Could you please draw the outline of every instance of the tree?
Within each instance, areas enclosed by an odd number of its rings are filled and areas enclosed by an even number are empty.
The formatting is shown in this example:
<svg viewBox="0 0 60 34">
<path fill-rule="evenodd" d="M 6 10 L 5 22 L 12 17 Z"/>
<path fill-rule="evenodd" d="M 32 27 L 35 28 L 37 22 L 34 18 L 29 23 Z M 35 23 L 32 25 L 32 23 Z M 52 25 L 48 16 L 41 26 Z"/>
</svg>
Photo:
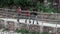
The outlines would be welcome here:
<svg viewBox="0 0 60 34">
<path fill-rule="evenodd" d="M 44 9 L 44 5 L 38 1 L 37 4 L 37 6 L 36 6 L 38 10 L 39 11 L 40 11 Z"/>
<path fill-rule="evenodd" d="M 24 7 L 28 7 L 26 6 L 32 7 L 33 3 L 33 0 L 1 0 L 0 3 L 0 7 L 8 6 L 8 7 L 12 5 L 14 5 L 18 7 L 19 6 Z"/>
</svg>

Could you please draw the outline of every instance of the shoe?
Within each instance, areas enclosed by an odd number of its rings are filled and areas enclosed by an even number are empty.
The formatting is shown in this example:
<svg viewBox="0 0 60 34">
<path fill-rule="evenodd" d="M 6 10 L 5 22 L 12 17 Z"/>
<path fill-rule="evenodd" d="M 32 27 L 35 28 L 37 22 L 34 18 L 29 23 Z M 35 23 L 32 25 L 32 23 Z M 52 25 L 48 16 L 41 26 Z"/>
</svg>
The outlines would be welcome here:
<svg viewBox="0 0 60 34">
<path fill-rule="evenodd" d="M 28 22 L 31 23 L 31 21 Z"/>
<path fill-rule="evenodd" d="M 37 24 L 39 24 L 38 21 Z"/>
</svg>

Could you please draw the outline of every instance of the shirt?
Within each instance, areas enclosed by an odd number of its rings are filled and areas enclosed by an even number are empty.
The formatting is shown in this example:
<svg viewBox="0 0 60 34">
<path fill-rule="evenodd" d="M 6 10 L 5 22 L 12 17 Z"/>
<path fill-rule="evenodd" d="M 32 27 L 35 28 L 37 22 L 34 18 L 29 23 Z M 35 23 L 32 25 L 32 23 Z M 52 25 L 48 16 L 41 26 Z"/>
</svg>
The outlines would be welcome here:
<svg viewBox="0 0 60 34">
<path fill-rule="evenodd" d="M 22 9 L 21 11 L 21 9 L 17 9 L 17 13 L 20 14 L 21 14 Z"/>
<path fill-rule="evenodd" d="M 35 11 L 33 11 L 33 15 L 37 15 L 37 12 Z"/>
<path fill-rule="evenodd" d="M 29 11 L 26 11 L 25 15 L 27 16 L 31 16 L 30 15 Z"/>
</svg>

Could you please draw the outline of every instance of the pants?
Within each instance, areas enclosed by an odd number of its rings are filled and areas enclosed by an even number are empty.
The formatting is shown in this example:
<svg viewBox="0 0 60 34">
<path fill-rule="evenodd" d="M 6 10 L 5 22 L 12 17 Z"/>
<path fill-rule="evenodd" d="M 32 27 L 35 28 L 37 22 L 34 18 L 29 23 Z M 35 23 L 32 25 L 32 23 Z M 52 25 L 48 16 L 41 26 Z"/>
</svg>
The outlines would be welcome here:
<svg viewBox="0 0 60 34">
<path fill-rule="evenodd" d="M 25 22 L 26 24 L 28 19 L 29 19 L 29 23 L 31 23 L 30 18 L 30 16 L 27 16 Z"/>
<path fill-rule="evenodd" d="M 17 14 L 17 19 L 18 23 L 21 16 L 20 14 Z"/>
<path fill-rule="evenodd" d="M 38 16 L 34 15 L 32 19 L 33 19 L 33 25 L 35 20 L 36 20 L 37 25 L 38 23 Z"/>
</svg>

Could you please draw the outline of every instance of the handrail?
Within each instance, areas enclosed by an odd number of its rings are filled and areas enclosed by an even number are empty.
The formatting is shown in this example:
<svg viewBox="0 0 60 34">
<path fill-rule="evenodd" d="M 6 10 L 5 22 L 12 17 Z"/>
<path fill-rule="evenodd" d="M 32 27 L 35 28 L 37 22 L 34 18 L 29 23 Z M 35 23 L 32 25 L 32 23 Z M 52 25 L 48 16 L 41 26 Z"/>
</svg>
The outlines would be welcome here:
<svg viewBox="0 0 60 34">
<path fill-rule="evenodd" d="M 12 11 L 16 11 L 18 9 L 12 9 L 0 8 L 1 10 L 4 9 L 2 10 L 7 10 L 8 12 L 8 10 Z M 57 13 L 42 13 L 37 11 L 37 13 L 42 14 L 59 14 Z M 22 10 L 22 12 L 26 12 L 26 10 Z M 33 12 L 32 10 L 31 12 Z M 29 10 L 29 12 L 30 12 L 30 11 Z"/>
<path fill-rule="evenodd" d="M 49 20 L 51 20 L 51 21 L 56 21 L 57 18 L 56 17 L 54 17 L 55 18 L 55 20 L 52 20 L 53 17 L 50 18 L 48 16 L 53 15 L 56 16 L 57 14 L 54 13 L 54 14 L 52 14 L 51 13 L 49 14 L 49 13 L 40 13 L 40 12 L 37 12 L 38 13 L 38 16 L 41 16 L 42 15 L 43 17 L 41 18 L 39 17 L 39 20 L 41 20 L 43 18 L 43 21 L 47 21 L 47 19 L 46 18 L 48 18 Z M 15 17 L 18 17 L 16 16 L 17 13 L 16 12 L 13 12 L 13 10 L 17 11 L 15 9 L 3 9 L 3 8 L 0 8 L 2 11 L 0 11 L 0 12 L 3 12 L 4 13 L 4 16 L 6 14 L 7 17 L 8 15 L 14 16 L 15 15 Z M 22 14 L 23 16 L 22 17 L 26 17 L 25 14 Z M 23 10 L 22 12 L 27 12 Z M 33 17 L 33 15 L 31 15 L 32 17 L 31 18 Z M 47 15 L 47 17 L 44 16 Z M 2 13 L 0 13 L 1 14 L 3 15 Z M 4 11 L 6 11 L 5 13 Z M 10 17 L 13 18 L 13 17 Z M 3 11 L 3 10 L 5 10 Z M 7 11 L 7 10 L 9 10 Z M 12 14 L 14 14 L 12 15 Z M 10 11 L 10 12 L 9 12 Z M 32 12 L 33 12 L 33 11 Z M 60 16 L 60 15 L 59 15 Z"/>
</svg>

